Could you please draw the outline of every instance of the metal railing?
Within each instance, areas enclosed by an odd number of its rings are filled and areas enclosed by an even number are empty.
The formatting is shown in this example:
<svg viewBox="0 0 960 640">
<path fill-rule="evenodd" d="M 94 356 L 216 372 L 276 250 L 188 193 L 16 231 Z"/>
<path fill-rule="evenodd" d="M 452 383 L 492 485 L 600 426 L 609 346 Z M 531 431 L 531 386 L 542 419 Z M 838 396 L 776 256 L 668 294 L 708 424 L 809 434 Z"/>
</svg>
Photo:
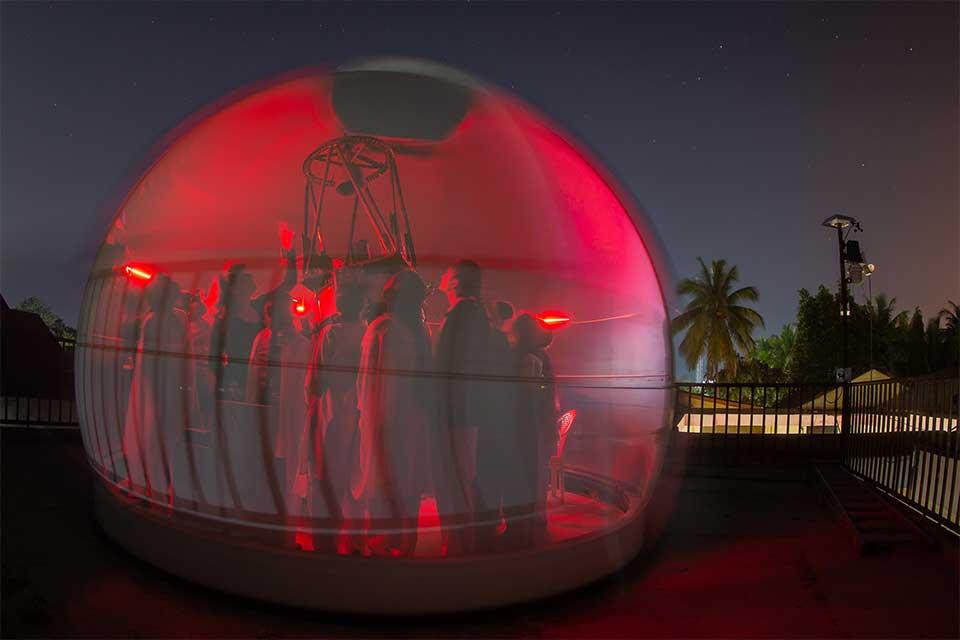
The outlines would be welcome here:
<svg viewBox="0 0 960 640">
<path fill-rule="evenodd" d="M 960 435 L 958 431 L 958 402 L 960 383 L 957 378 L 916 378 L 861 382 L 844 386 L 820 384 L 676 384 L 675 424 L 692 462 L 759 463 L 789 459 L 802 462 L 819 459 L 839 459 L 848 470 L 955 532 L 960 534 Z"/>
<path fill-rule="evenodd" d="M 937 379 L 893 379 L 851 385 L 849 405 L 849 425 L 844 452 L 843 464 L 852 472 L 955 532 L 960 533 L 960 435 L 958 431 L 958 397 L 960 382 L 957 378 Z"/>
<path fill-rule="evenodd" d="M 688 384 L 676 384 L 675 424 L 693 462 L 703 459 L 713 461 L 764 462 L 785 457 L 838 457 L 840 453 L 840 431 L 842 399 L 835 385 L 815 384 L 766 384 L 720 383 Z"/>
<path fill-rule="evenodd" d="M 960 534 L 960 435 L 958 431 L 958 402 L 960 383 L 957 378 L 893 379 L 850 384 L 846 387 L 830 384 L 676 383 L 675 424 L 691 462 L 703 461 L 742 464 L 789 460 L 804 462 L 816 459 L 837 459 L 851 472 Z M 77 406 L 72 395 L 60 398 L 0 397 L 0 421 L 3 425 L 78 428 Z"/>
<path fill-rule="evenodd" d="M 73 373 L 73 356 L 77 341 L 69 338 L 56 338 L 62 352 L 62 359 L 59 364 L 59 374 L 53 390 L 48 390 L 50 395 L 40 396 L 0 390 L 0 426 L 71 428 L 79 428 L 79 419 L 74 394 Z"/>
<path fill-rule="evenodd" d="M 75 400 L 71 398 L 45 398 L 10 396 L 0 396 L 0 424 L 5 425 L 29 427 L 44 427 L 79 428 L 79 424 Z"/>
</svg>

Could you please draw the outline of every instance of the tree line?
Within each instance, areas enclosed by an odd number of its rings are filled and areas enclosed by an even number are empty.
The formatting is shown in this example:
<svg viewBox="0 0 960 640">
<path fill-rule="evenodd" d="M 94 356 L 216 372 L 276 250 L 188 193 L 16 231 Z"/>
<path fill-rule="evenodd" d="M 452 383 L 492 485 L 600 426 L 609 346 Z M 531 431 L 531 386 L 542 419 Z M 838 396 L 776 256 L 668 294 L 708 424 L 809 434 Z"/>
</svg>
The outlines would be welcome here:
<svg viewBox="0 0 960 640">
<path fill-rule="evenodd" d="M 739 269 L 723 260 L 714 260 L 709 266 L 698 257 L 700 273 L 679 282 L 677 292 L 688 300 L 682 312 L 671 321 L 674 334 L 683 334 L 679 347 L 680 354 L 691 371 L 702 366 L 707 381 L 755 383 L 829 383 L 835 380 L 835 371 L 841 361 L 841 308 L 839 295 L 822 285 L 813 293 L 805 289 L 799 289 L 797 321 L 785 325 L 779 333 L 757 340 L 753 333 L 764 326 L 763 317 L 750 305 L 760 299 L 756 287 L 739 286 Z M 880 293 L 861 305 L 848 299 L 849 308 L 847 342 L 848 363 L 854 377 L 874 368 L 890 376 L 903 377 L 949 374 L 956 375 L 960 361 L 960 307 L 949 300 L 938 314 L 925 319 L 920 309 L 896 310 L 896 299 Z"/>
<path fill-rule="evenodd" d="M 67 325 L 65 321 L 55 313 L 44 303 L 39 298 L 31 296 L 21 301 L 15 308 L 17 310 L 33 313 L 39 316 L 49 329 L 52 334 L 59 340 L 64 340 L 71 341 L 76 340 L 77 332 L 75 328 Z"/>
</svg>

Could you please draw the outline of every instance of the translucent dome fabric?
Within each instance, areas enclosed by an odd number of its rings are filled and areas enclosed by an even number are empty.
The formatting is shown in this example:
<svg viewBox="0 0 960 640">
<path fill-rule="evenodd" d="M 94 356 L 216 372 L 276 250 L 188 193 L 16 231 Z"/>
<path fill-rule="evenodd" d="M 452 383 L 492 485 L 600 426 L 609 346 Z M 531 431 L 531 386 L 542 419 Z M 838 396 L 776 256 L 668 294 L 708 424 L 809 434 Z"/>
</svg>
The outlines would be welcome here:
<svg viewBox="0 0 960 640">
<path fill-rule="evenodd" d="M 94 266 L 84 297 L 77 352 L 77 389 L 85 447 L 91 463 L 117 500 L 138 499 L 144 508 L 185 523 L 219 522 L 258 530 L 258 544 L 321 553 L 445 557 L 499 552 L 515 521 L 537 517 L 545 530 L 520 545 L 543 546 L 602 531 L 643 506 L 654 486 L 662 458 L 672 370 L 664 297 L 643 221 L 604 172 L 542 117 L 509 95 L 436 68 L 379 64 L 332 72 L 300 72 L 230 97 L 181 129 L 127 195 Z M 485 424 L 450 425 L 449 394 L 463 393 L 460 379 L 437 365 L 437 351 L 449 306 L 443 272 L 460 260 L 474 260 L 483 274 L 477 309 L 501 300 L 539 320 L 537 330 L 553 341 L 526 360 L 508 350 L 488 383 L 555 389 L 548 446 L 531 456 L 501 458 L 533 469 L 538 514 L 511 511 L 507 495 L 480 516 L 476 499 L 478 449 L 513 445 L 484 441 Z M 357 391 L 364 362 L 325 368 L 318 360 L 324 322 L 333 312 L 342 274 L 361 245 L 375 257 L 393 246 L 377 247 L 377 232 L 347 175 L 309 184 L 304 162 L 320 147 L 348 136 L 365 136 L 374 140 L 365 152 L 346 151 L 331 160 L 334 174 L 352 152 L 381 167 L 377 142 L 388 148 L 394 162 L 378 177 L 355 182 L 383 213 L 387 235 L 407 228 L 387 218 L 400 207 L 406 212 L 411 247 L 397 267 L 380 275 L 358 269 L 367 322 L 351 339 L 371 359 L 375 311 L 385 281 L 400 268 L 412 268 L 426 285 L 423 315 L 427 350 L 408 369 L 374 372 L 373 385 L 407 376 L 431 384 L 435 394 L 417 419 L 391 415 L 404 402 L 375 399 L 395 435 L 370 445 L 363 421 L 372 415 L 369 386 Z M 397 465 L 398 448 L 418 457 L 421 476 L 412 501 L 375 500 L 356 487 L 364 454 Z M 266 291 L 273 294 L 274 323 L 272 347 L 252 345 L 248 362 L 224 349 L 242 325 L 221 322 L 243 304 L 243 329 L 259 336 L 264 328 L 264 304 L 247 305 Z M 317 409 L 303 391 L 316 371 L 337 372 L 348 382 L 324 397 L 341 408 Z M 350 413 L 342 440 L 310 435 L 310 415 L 325 430 L 330 411 Z M 450 530 L 484 526 L 491 542 L 450 547 Z M 319 283 L 306 273 L 304 254 L 330 258 L 329 279 Z M 374 537 L 396 526 L 412 528 L 404 544 L 378 548 Z M 402 350 L 398 330 L 384 320 L 380 348 Z M 453 481 L 468 485 L 452 508 L 437 496 Z M 245 388 L 228 388 L 224 368 L 246 367 Z M 501 433 L 534 428 L 500 412 Z M 237 303 L 233 273 L 253 278 Z M 310 501 L 333 485 L 338 495 L 311 510 Z M 480 435 L 455 434 L 449 452 L 439 441 L 463 425 Z M 437 471 L 437 457 L 455 457 L 452 476 Z M 502 345 L 517 350 L 517 337 L 505 322 Z M 352 512 L 329 519 L 344 501 L 353 503 Z M 535 363 L 534 369 L 511 369 L 520 360 Z M 499 399 L 493 393 L 489 412 L 495 415 Z M 257 375 L 263 387 L 247 393 Z M 322 173 L 326 155 L 312 171 Z M 313 229 L 320 209 L 320 235 Z"/>
</svg>

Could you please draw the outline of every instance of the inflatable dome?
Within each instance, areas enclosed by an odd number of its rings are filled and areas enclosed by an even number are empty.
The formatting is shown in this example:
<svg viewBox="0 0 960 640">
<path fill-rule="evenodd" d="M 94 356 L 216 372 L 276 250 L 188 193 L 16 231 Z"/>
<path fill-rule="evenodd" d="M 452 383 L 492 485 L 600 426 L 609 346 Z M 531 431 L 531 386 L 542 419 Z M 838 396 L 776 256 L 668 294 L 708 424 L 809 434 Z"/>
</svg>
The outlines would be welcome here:
<svg viewBox="0 0 960 640">
<path fill-rule="evenodd" d="M 642 548 L 644 516 L 662 466 L 670 424 L 672 368 L 664 278 L 654 237 L 635 207 L 598 164 L 541 116 L 516 98 L 446 68 L 419 62 L 386 60 L 290 74 L 230 96 L 177 128 L 126 195 L 95 261 L 83 300 L 76 357 L 76 382 L 85 450 L 96 473 L 95 514 L 106 532 L 130 552 L 185 578 L 238 594 L 297 606 L 370 613 L 436 612 L 495 606 L 554 594 L 602 577 L 627 563 Z"/>
</svg>

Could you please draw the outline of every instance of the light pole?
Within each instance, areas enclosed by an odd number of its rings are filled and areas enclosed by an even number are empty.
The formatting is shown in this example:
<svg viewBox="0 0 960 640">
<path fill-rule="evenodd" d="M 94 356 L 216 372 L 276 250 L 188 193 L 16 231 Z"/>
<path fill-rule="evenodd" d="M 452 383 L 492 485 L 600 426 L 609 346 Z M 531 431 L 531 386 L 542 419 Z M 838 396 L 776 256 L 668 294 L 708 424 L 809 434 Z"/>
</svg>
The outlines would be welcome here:
<svg viewBox="0 0 960 640">
<path fill-rule="evenodd" d="M 823 221 L 823 226 L 836 229 L 838 241 L 840 280 L 841 332 L 841 368 L 838 374 L 838 380 L 842 385 L 842 400 L 840 430 L 843 450 L 846 451 L 846 440 L 849 430 L 848 408 L 850 375 L 848 370 L 847 343 L 848 319 L 850 312 L 848 300 L 848 277 L 846 272 L 845 263 L 847 259 L 854 259 L 858 263 L 862 262 L 857 242 L 852 244 L 850 253 L 856 253 L 856 256 L 849 256 L 844 236 L 844 229 L 853 228 L 859 229 L 859 224 L 856 219 L 846 215 L 836 214 Z"/>
<path fill-rule="evenodd" d="M 836 229 L 838 241 L 840 281 L 841 345 L 841 367 L 840 382 L 846 383 L 849 377 L 848 373 L 847 344 L 848 318 L 850 313 L 848 297 L 847 275 L 845 265 L 847 257 L 844 235 L 844 230 L 851 227 L 858 228 L 858 223 L 855 218 L 846 215 L 836 214 L 823 221 L 823 226 Z"/>
<path fill-rule="evenodd" d="M 863 276 L 867 279 L 868 285 L 868 297 L 869 303 L 868 312 L 869 334 L 868 338 L 869 344 L 868 350 L 869 358 L 869 368 L 871 372 L 871 379 L 872 381 L 873 361 L 873 353 L 872 348 L 873 328 L 872 323 L 873 315 L 872 284 L 872 279 L 870 278 L 876 270 L 875 265 L 871 263 L 863 265 Z"/>
</svg>

